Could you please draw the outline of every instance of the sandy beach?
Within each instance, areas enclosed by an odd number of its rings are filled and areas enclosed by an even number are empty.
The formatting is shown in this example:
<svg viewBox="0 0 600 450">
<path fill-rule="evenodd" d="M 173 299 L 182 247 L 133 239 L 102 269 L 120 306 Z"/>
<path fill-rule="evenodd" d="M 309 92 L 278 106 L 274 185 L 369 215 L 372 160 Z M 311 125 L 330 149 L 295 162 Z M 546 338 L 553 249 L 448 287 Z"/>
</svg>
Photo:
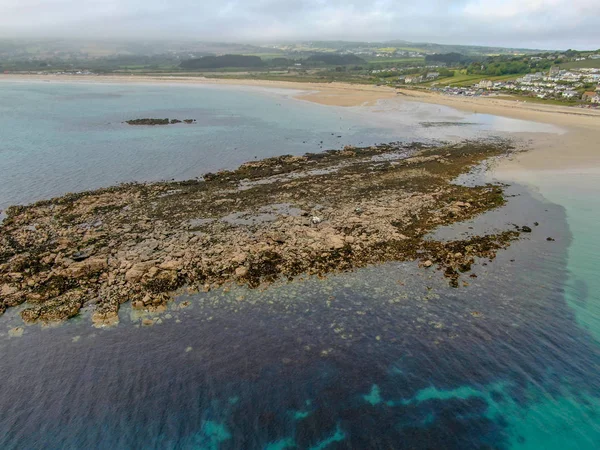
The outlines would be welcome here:
<svg viewBox="0 0 600 450">
<path fill-rule="evenodd" d="M 521 102 L 494 97 L 470 97 L 446 96 L 434 93 L 411 91 L 401 91 L 407 100 L 438 104 L 452 107 L 467 112 L 495 115 L 555 125 L 564 130 L 564 134 L 516 133 L 529 151 L 521 154 L 511 160 L 506 160 L 494 170 L 496 175 L 519 181 L 530 181 L 532 171 L 542 171 L 546 173 L 567 172 L 571 174 L 581 172 L 600 172 L 600 111 L 573 107 Z"/>
<path fill-rule="evenodd" d="M 294 97 L 303 100 L 325 105 L 349 107 L 354 106 L 373 106 L 380 100 L 395 99 L 444 105 L 466 112 L 487 114 L 556 125 L 566 132 L 562 134 L 517 133 L 515 137 L 521 141 L 529 151 L 503 163 L 494 170 L 498 176 L 519 181 L 530 182 L 532 170 L 551 173 L 557 171 L 573 173 L 584 172 L 600 172 L 600 111 L 573 107 L 522 102 L 495 97 L 469 97 L 447 96 L 431 92 L 395 89 L 383 86 L 379 86 L 339 83 L 310 83 L 258 80 L 216 79 L 200 77 L 153 76 L 79 76 L 57 75 L 0 75 L 0 81 L 15 82 L 22 81 L 84 83 L 137 83 L 192 84 L 242 86 L 295 90 Z"/>
</svg>

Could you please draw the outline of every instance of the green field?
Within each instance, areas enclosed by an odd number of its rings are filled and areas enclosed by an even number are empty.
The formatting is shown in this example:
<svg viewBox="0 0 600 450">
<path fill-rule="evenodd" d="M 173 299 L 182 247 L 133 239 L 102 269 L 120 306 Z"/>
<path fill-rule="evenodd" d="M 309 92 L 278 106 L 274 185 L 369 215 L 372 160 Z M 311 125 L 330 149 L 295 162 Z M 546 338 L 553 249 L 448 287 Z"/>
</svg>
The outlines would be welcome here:
<svg viewBox="0 0 600 450">
<path fill-rule="evenodd" d="M 427 50 L 422 48 L 414 47 L 396 47 L 398 51 L 405 51 L 422 53 L 427 52 Z"/>
</svg>

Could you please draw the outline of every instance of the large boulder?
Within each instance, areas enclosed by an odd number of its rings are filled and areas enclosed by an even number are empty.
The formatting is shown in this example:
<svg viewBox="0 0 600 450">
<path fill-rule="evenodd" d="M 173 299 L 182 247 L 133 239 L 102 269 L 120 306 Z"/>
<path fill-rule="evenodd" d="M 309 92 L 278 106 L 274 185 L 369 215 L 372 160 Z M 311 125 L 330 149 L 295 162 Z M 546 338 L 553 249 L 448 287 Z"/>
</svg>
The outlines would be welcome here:
<svg viewBox="0 0 600 450">
<path fill-rule="evenodd" d="M 77 262 L 72 264 L 68 267 L 68 271 L 71 276 L 78 278 L 85 276 L 102 272 L 108 268 L 107 258 L 97 257 L 94 258 L 90 258 L 83 261 Z"/>
<path fill-rule="evenodd" d="M 154 264 L 146 262 L 144 263 L 139 263 L 135 264 L 126 272 L 125 277 L 126 281 L 131 282 L 139 282 L 146 273 Z"/>
<path fill-rule="evenodd" d="M 12 295 L 18 292 L 18 288 L 12 285 L 5 283 L 7 284 L 2 284 L 0 287 L 0 296 L 5 297 Z"/>
</svg>

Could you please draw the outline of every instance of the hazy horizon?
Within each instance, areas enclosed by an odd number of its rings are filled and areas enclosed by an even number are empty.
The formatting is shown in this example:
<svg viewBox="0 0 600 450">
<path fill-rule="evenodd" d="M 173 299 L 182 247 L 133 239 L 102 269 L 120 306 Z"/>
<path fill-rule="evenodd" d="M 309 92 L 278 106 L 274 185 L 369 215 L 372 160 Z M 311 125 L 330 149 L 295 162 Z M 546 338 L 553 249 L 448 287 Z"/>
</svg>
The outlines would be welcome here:
<svg viewBox="0 0 600 450">
<path fill-rule="evenodd" d="M 182 0 L 172 5 L 160 0 L 149 0 L 143 3 L 137 0 L 44 0 L 0 0 L 0 38 L 119 40 L 189 40 L 262 44 L 273 42 L 313 40 L 380 41 L 400 40 L 444 44 L 528 48 L 553 50 L 576 49 L 599 49 L 600 33 L 597 23 L 600 16 L 600 3 L 596 0 L 533 0 L 525 2 L 514 0 L 487 2 L 483 0 L 426 0 L 419 2 L 380 0 L 349 1 L 333 0 L 317 0 L 277 1 L 271 0 L 227 1 L 217 6 L 212 3 Z"/>
</svg>

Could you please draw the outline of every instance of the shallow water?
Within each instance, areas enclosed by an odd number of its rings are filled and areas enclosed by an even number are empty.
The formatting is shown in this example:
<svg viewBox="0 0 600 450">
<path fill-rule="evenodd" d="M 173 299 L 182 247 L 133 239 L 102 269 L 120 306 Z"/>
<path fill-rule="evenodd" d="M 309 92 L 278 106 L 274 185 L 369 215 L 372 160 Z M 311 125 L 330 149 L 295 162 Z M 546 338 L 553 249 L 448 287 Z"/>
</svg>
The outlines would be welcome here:
<svg viewBox="0 0 600 450">
<path fill-rule="evenodd" d="M 568 250 L 567 267 L 569 278 L 566 289 L 566 297 L 569 304 L 575 311 L 578 322 L 592 334 L 600 342 L 600 280 L 597 275 L 597 265 L 600 252 L 600 229 L 596 226 L 600 220 L 600 197 L 598 193 L 600 186 L 600 173 L 584 171 L 579 172 L 555 173 L 536 182 L 539 192 L 546 198 L 553 202 L 564 205 L 569 227 L 574 236 L 572 244 Z"/>
<path fill-rule="evenodd" d="M 11 203 L 22 203 L 67 192 L 100 187 L 120 182 L 169 179 L 190 179 L 211 171 L 234 167 L 249 160 L 288 153 L 299 154 L 324 148 L 337 148 L 344 144 L 373 143 L 384 135 L 378 130 L 374 131 L 340 116 L 337 111 L 292 100 L 276 92 L 266 95 L 261 91 L 212 88 L 201 86 L 105 85 L 80 85 L 44 83 L 0 83 L 0 117 L 3 125 L 2 142 L 0 150 L 0 209 Z M 198 123 L 148 127 L 123 124 L 125 120 L 144 117 L 195 118 Z"/>
<path fill-rule="evenodd" d="M 266 290 L 234 289 L 182 295 L 162 316 L 144 316 L 123 305 L 120 325 L 110 329 L 93 329 L 87 314 L 56 328 L 25 327 L 22 337 L 10 336 L 9 330 L 22 324 L 15 309 L 0 317 L 0 412 L 0 448 L 5 449 L 153 449 L 405 448 L 410 449 L 595 449 L 600 441 L 600 353 L 599 288 L 595 275 L 599 238 L 594 227 L 599 209 L 596 178 L 575 178 L 541 188 L 542 197 L 516 185 L 509 188 L 509 205 L 473 221 L 437 231 L 437 236 L 447 238 L 484 231 L 491 232 L 527 224 L 534 229 L 492 261 L 480 261 L 474 267 L 477 278 L 464 277 L 470 286 L 451 289 L 439 271 L 420 269 L 411 263 L 392 263 L 320 279 L 313 278 L 278 284 Z M 317 142 L 341 116 L 345 127 L 356 126 L 344 139 L 398 140 L 408 136 L 440 139 L 447 133 L 479 134 L 489 120 L 446 110 L 441 117 L 421 109 L 392 132 L 387 119 L 402 122 L 402 114 L 320 107 L 254 91 L 215 91 L 180 87 L 35 85 L 20 87 L 19 96 L 40 102 L 39 110 L 58 115 L 47 124 L 35 109 L 28 126 L 18 120 L 10 142 L 23 142 L 0 156 L 3 170 L 21 169 L 13 153 L 32 164 L 8 191 L 0 190 L 6 203 L 39 198 L 64 189 L 90 188 L 107 182 L 99 176 L 107 169 L 116 182 L 124 175 L 146 179 L 185 175 L 196 168 L 193 160 L 222 162 L 204 147 L 188 145 L 197 130 L 190 128 L 134 130 L 119 125 L 103 131 L 114 144 L 107 149 L 101 140 L 90 145 L 102 153 L 94 164 L 87 164 L 88 152 L 78 153 L 74 136 L 86 136 L 99 116 L 112 123 L 115 117 L 143 111 L 155 117 L 161 110 L 174 117 L 197 117 L 186 109 L 208 104 L 212 95 L 240 110 L 238 121 L 212 137 L 224 147 L 253 127 L 258 148 L 266 154 L 304 152 L 302 127 L 309 127 Z M 78 131 L 71 133 L 74 117 L 62 103 L 88 104 Z M 154 151 L 148 174 L 130 161 L 147 146 Z M 40 187 L 37 174 L 44 173 L 44 158 L 52 159 L 58 177 Z M 421 128 L 418 122 L 434 119 L 447 122 L 464 120 L 475 125 Z M 85 166 L 89 177 L 64 177 L 69 164 Z M 167 91 L 178 99 L 164 110 L 158 104 Z M 52 140 L 62 150 L 50 158 L 43 142 Z M 284 100 L 286 113 L 263 121 Z M 36 138 L 30 143 L 22 134 L 37 123 Z M 166 146 L 173 155 L 173 167 L 161 149 Z M 268 123 L 273 146 L 262 136 Z M 286 122 L 287 114 L 297 114 L 301 122 Z M 154 326 L 140 326 L 143 318 L 155 319 Z M 0 83 L 0 98 L 6 98 L 6 86 Z M 495 124 L 483 134 L 500 132 Z M 75 158 L 66 165 L 59 155 Z M 62 100 L 65 95 L 77 95 L 77 100 Z M 91 141 L 103 133 L 91 130 Z"/>
<path fill-rule="evenodd" d="M 446 127 L 428 129 L 419 125 L 422 120 L 441 120 L 436 105 L 420 105 L 418 115 L 413 115 L 408 107 L 394 103 L 371 109 L 330 107 L 292 99 L 293 91 L 250 88 L 226 88 L 207 85 L 135 85 L 1 82 L 0 87 L 0 120 L 2 124 L 2 139 L 0 143 L 0 210 L 12 204 L 21 204 L 70 192 L 97 188 L 123 182 L 173 179 L 189 179 L 224 168 L 234 168 L 246 161 L 284 154 L 301 154 L 351 145 L 368 145 L 396 140 L 442 139 L 449 132 Z M 498 122 L 485 115 L 458 114 L 473 125 L 459 128 L 462 137 L 480 136 L 505 130 L 505 121 Z M 198 123 L 148 127 L 123 124 L 125 120 L 145 117 L 194 118 Z M 539 126 L 530 122 L 513 121 L 529 131 L 537 131 Z"/>
</svg>

